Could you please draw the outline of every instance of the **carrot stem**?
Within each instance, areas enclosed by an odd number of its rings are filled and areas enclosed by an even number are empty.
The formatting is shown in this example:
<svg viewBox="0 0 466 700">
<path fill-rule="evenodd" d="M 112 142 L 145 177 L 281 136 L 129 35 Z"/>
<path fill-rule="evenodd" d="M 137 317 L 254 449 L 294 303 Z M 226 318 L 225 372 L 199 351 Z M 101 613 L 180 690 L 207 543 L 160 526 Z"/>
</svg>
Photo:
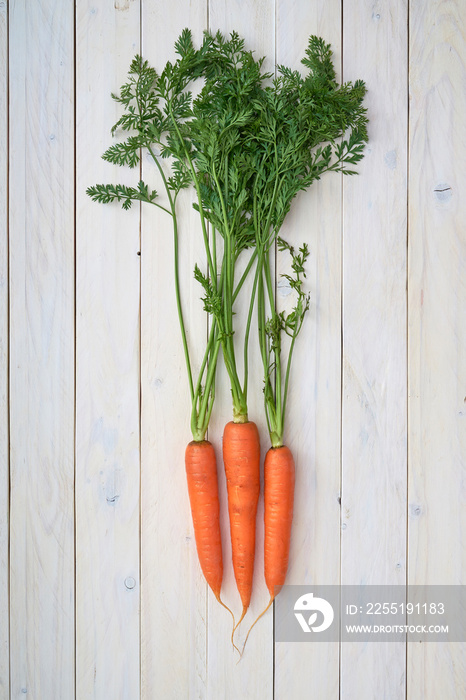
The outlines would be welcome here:
<svg viewBox="0 0 466 700">
<path fill-rule="evenodd" d="M 249 364 L 248 359 L 248 347 L 250 330 L 258 282 L 261 270 L 260 263 L 261 258 L 259 255 L 251 293 L 251 298 L 245 332 L 244 342 L 243 361 L 244 372 L 243 381 L 244 379 L 243 388 L 243 395 L 247 401 L 248 385 Z"/>
<path fill-rule="evenodd" d="M 149 145 L 147 149 L 158 169 L 166 190 L 169 201 L 173 223 L 174 251 L 174 265 L 175 291 L 177 310 L 182 338 L 182 342 L 187 370 L 190 393 L 192 403 L 194 400 L 194 386 L 188 345 L 181 301 L 179 270 L 179 241 L 177 217 L 175 203 L 170 191 L 163 169 L 153 150 Z"/>
</svg>

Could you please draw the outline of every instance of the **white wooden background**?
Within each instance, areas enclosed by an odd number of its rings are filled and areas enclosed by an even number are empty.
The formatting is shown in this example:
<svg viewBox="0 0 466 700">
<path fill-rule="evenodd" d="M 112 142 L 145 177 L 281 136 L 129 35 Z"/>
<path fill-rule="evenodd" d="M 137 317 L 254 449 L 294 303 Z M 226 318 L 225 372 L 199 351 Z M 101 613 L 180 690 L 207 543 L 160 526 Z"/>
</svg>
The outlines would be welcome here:
<svg viewBox="0 0 466 700">
<path fill-rule="evenodd" d="M 204 28 L 238 31 L 260 55 L 297 67 L 311 32 L 331 41 L 340 78 L 367 81 L 370 143 L 358 177 L 328 176 L 295 204 L 286 231 L 293 241 L 307 240 L 311 249 L 308 280 L 313 302 L 296 355 L 287 435 L 297 461 L 297 491 L 289 583 L 465 584 L 466 326 L 466 5 L 463 0 L 169 0 L 0 0 L 0 698 L 130 700 L 201 699 L 446 700 L 466 697 L 466 655 L 462 644 L 273 644 L 273 614 L 258 623 L 240 665 L 229 645 L 230 620 L 206 589 L 198 568 L 185 485 L 183 457 L 189 434 L 188 395 L 175 309 L 170 222 L 155 213 L 93 204 L 84 189 L 95 182 L 134 181 L 135 176 L 100 160 L 119 112 L 109 95 L 123 83 L 131 58 L 139 51 L 158 69 L 173 55 L 174 38 L 188 25 L 198 41 Z M 183 279 L 188 280 L 201 248 L 191 233 L 197 219 L 187 206 L 182 216 Z M 231 417 L 227 394 L 217 402 L 209 437 L 220 451 L 222 425 Z M 206 334 L 203 311 L 194 303 L 185 310 L 199 336 L 189 335 L 195 348 Z M 251 618 L 267 601 L 259 550 Z M 249 409 L 266 443 L 259 380 Z M 240 610 L 230 565 L 226 566 L 224 599 Z M 144 176 L 150 181 L 149 162 L 143 162 Z"/>
</svg>

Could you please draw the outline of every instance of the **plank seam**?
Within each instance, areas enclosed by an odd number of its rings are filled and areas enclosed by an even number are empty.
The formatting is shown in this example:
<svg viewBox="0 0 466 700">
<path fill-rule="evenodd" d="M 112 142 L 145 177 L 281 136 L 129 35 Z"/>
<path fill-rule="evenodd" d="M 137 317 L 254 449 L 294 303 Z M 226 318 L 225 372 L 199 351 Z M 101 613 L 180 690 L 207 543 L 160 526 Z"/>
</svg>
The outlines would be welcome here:
<svg viewBox="0 0 466 700">
<path fill-rule="evenodd" d="M 6 96 L 6 190 L 5 194 L 6 222 L 6 315 L 7 333 L 6 356 L 6 416 L 7 458 L 7 482 L 6 486 L 8 494 L 7 501 L 8 511 L 6 515 L 7 531 L 7 565 L 8 569 L 6 578 L 7 582 L 8 617 L 7 622 L 8 637 L 7 644 L 8 661 L 7 696 L 10 697 L 12 676 L 11 669 L 11 607 L 10 600 L 11 582 L 10 578 L 11 534 L 10 520 L 11 506 L 11 425 L 10 396 L 10 386 L 11 382 L 10 371 L 10 341 L 11 337 L 10 328 L 10 239 L 9 212 L 9 198 L 10 190 L 9 186 L 10 166 L 10 121 L 9 98 L 9 69 L 10 65 L 9 56 L 10 43 L 9 36 L 10 27 L 9 18 L 9 3 L 6 2 L 6 37 L 5 58 L 6 78 L 5 82 Z"/>
<path fill-rule="evenodd" d="M 139 253 L 139 308 L 138 331 L 138 341 L 139 345 L 138 352 L 138 423 L 139 433 L 138 438 L 139 474 L 138 505 L 139 509 L 138 526 L 138 596 L 139 598 L 138 611 L 139 651 L 138 655 L 139 671 L 139 698 L 142 698 L 142 692 L 143 682 L 142 673 L 143 669 L 142 658 L 143 649 L 142 636 L 141 612 L 142 608 L 142 546 L 142 242 L 142 202 L 139 202 L 139 241 L 138 245 Z M 139 0 L 139 53 L 142 57 L 143 51 L 143 33 L 142 29 L 143 21 L 143 1 Z M 140 156 L 139 164 L 140 180 L 142 180 L 142 148 L 139 152 Z"/>
<path fill-rule="evenodd" d="M 406 599 L 408 590 L 409 578 L 409 557 L 408 553 L 409 541 L 409 440 L 410 433 L 409 416 L 409 269 L 410 265 L 409 256 L 409 195 L 410 153 L 410 102 L 409 98 L 410 88 L 410 0 L 407 0 L 406 7 L 407 16 L 406 47 L 407 54 L 406 73 L 406 107 L 407 111 L 406 116 L 407 120 L 406 125 L 406 361 L 406 465 L 406 519 L 405 564 L 405 581 Z M 408 644 L 405 642 L 405 680 L 404 695 L 406 700 L 408 696 Z"/>
<path fill-rule="evenodd" d="M 344 206 L 343 175 L 340 173 L 340 431 L 340 441 L 339 504 L 340 508 L 339 513 L 339 571 L 340 593 L 341 596 L 342 576 L 342 514 L 343 480 L 343 395 L 344 384 L 343 361 L 344 354 L 343 303 L 344 243 Z M 343 50 L 344 32 L 343 28 L 344 16 L 344 0 L 341 0 L 340 7 L 340 63 L 341 81 L 344 82 L 344 71 Z M 339 680 L 338 686 L 339 700 L 341 699 L 342 669 L 341 639 L 338 645 L 338 658 Z"/>
<path fill-rule="evenodd" d="M 76 486 L 77 482 L 77 403 L 76 399 L 77 393 L 77 268 L 77 152 L 77 131 L 76 127 L 77 121 L 77 0 L 74 1 L 73 23 L 73 98 L 74 102 L 73 115 L 73 143 L 74 151 L 73 158 L 74 162 L 73 185 L 73 201 L 74 205 L 73 220 L 74 249 L 73 251 L 74 259 L 73 272 L 74 276 L 73 285 L 73 332 L 74 354 L 73 358 L 74 404 L 73 427 L 74 432 L 73 439 L 73 454 L 74 458 L 73 475 L 73 503 L 74 511 L 73 515 L 74 575 L 73 583 L 74 591 L 74 659 L 73 667 L 74 675 L 73 683 L 75 699 L 77 691 L 77 677 L 76 673 L 77 665 L 77 575 L 77 490 Z"/>
</svg>

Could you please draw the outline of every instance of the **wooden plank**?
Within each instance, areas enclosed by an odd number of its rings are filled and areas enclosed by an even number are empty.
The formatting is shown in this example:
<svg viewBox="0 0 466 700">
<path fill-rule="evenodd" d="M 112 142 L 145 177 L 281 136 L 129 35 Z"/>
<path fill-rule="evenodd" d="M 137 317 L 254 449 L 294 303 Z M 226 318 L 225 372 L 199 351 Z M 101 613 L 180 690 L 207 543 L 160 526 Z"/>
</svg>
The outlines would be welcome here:
<svg viewBox="0 0 466 700">
<path fill-rule="evenodd" d="M 118 205 L 94 204 L 85 194 L 87 186 L 103 182 L 134 182 L 135 173 L 102 161 L 99 156 L 111 143 L 110 129 L 120 115 L 121 109 L 110 97 L 125 81 L 132 57 L 139 49 L 140 17 L 139 2 L 79 2 L 77 6 L 77 175 L 77 271 L 76 424 L 77 428 L 76 465 L 76 675 L 77 698 L 138 698 L 140 689 L 139 618 L 140 591 L 139 568 L 139 309 L 140 300 L 139 207 L 124 213 Z"/>
<path fill-rule="evenodd" d="M 407 492 L 406 336 L 407 96 L 407 5 L 405 0 L 398 0 L 386 8 L 381 2 L 371 6 L 364 2 L 343 3 L 343 75 L 345 80 L 365 79 L 368 89 L 366 104 L 370 110 L 369 145 L 358 176 L 344 179 L 343 254 L 343 401 L 342 424 L 342 584 L 404 584 L 406 579 L 406 496 Z M 402 643 L 346 644 L 341 648 L 341 698 L 405 698 L 405 649 Z"/>
<path fill-rule="evenodd" d="M 311 305 L 296 346 L 290 383 L 286 430 L 286 440 L 295 455 L 296 483 L 295 507 L 289 571 L 287 583 L 299 585 L 308 584 L 338 585 L 340 578 L 340 429 L 341 397 L 341 176 L 328 175 L 297 198 L 282 230 L 282 236 L 298 248 L 306 240 L 311 252 L 308 262 L 306 286 L 311 294 Z M 306 697 L 311 687 L 314 697 L 333 699 L 339 697 L 339 643 L 297 644 L 277 643 L 275 655 L 275 697 Z M 292 3 L 282 0 L 277 5 L 277 63 L 306 71 L 300 62 L 305 53 L 310 35 L 315 33 L 331 43 L 337 75 L 341 80 L 341 0 L 309 3 L 301 0 Z M 278 278 L 278 298 L 284 309 L 291 296 Z M 286 254 L 278 254 L 278 273 L 288 261 Z"/>
<path fill-rule="evenodd" d="M 49 0 L 31 4 L 18 0 L 9 4 L 10 20 L 9 48 L 10 142 L 9 220 L 10 228 L 10 414 L 11 418 L 10 621 L 11 697 L 74 698 L 74 277 L 74 3 Z"/>
<path fill-rule="evenodd" d="M 141 350 L 142 354 L 141 493 L 141 575 L 142 579 L 141 624 L 141 671 L 142 697 L 147 700 L 157 697 L 205 698 L 206 689 L 206 658 L 207 588 L 198 563 L 187 490 L 184 461 L 185 446 L 192 439 L 190 429 L 190 394 L 177 312 L 174 285 L 174 260 L 172 220 L 166 213 L 147 205 L 142 208 Z M 193 190 L 180 193 L 177 206 L 179 233 L 179 267 L 183 311 L 194 375 L 198 371 L 207 336 L 207 321 L 199 297 L 200 288 L 192 276 L 195 262 L 205 269 L 203 246 L 198 214 L 192 209 Z M 142 53 L 160 73 L 168 60 L 175 60 L 174 44 L 185 26 L 191 28 L 196 46 L 201 41 L 207 20 L 207 2 L 194 3 L 188 8 L 182 0 L 175 0 L 167 13 L 165 4 L 146 2 L 143 8 Z M 158 191 L 164 202 L 163 187 L 155 167 L 149 157 L 143 161 L 143 179 Z M 225 616 L 226 612 L 217 605 L 215 615 Z"/>
<path fill-rule="evenodd" d="M 8 22 L 6 1 L 1 1 L 0 6 L 0 590 L 4 591 L 0 599 L 0 700 L 9 699 L 9 598 L 8 593 L 9 563 L 9 472 L 8 369 L 8 217 L 7 210 L 8 136 Z"/>
<path fill-rule="evenodd" d="M 463 350 L 466 344 L 465 316 L 466 288 L 464 273 L 466 261 L 466 239 L 464 228 L 466 205 L 462 195 L 466 182 L 464 131 L 466 63 L 466 6 L 459 0 L 445 4 L 434 0 L 425 3 L 413 0 L 410 5 L 410 88 L 409 275 L 408 279 L 409 305 L 409 583 L 417 585 L 437 584 L 452 585 L 465 584 L 464 537 L 466 526 L 464 485 L 466 445 L 464 423 L 466 412 L 466 364 Z M 463 698 L 466 693 L 464 644 L 446 643 L 411 645 L 408 649 L 408 698 Z"/>
<path fill-rule="evenodd" d="M 230 622 L 226 616 L 221 616 L 211 607 L 208 644 L 209 699 L 219 698 L 260 697 L 265 699 L 273 697 L 273 615 L 269 612 L 255 628 L 249 639 L 244 656 L 237 666 L 238 655 L 232 651 L 228 641 L 230 636 Z M 265 56 L 264 70 L 273 71 L 275 62 L 275 3 L 271 0 L 259 0 L 253 3 L 229 2 L 222 0 L 209 0 L 209 29 L 213 32 L 220 30 L 226 37 L 234 30 L 245 40 L 246 48 L 254 51 L 256 57 Z M 225 478 L 222 459 L 222 437 L 225 424 L 232 419 L 231 391 L 222 360 L 219 364 L 216 409 L 211 425 L 210 438 L 218 447 L 223 539 L 225 570 L 223 591 L 225 600 L 239 618 L 241 611 L 241 604 L 234 577 L 231 559 L 231 548 Z M 262 461 L 269 443 L 263 406 L 263 370 L 256 339 L 257 319 L 253 317 L 249 348 L 248 416 L 258 425 L 262 450 Z M 256 550 L 252 597 L 250 607 L 235 640 L 241 646 L 250 625 L 265 607 L 269 598 L 263 572 L 263 487 L 262 483 L 256 523 Z M 242 378 L 243 331 L 246 321 L 252 284 L 252 275 L 238 297 L 235 312 L 235 326 L 237 330 L 237 360 L 239 374 Z M 245 256 L 236 275 L 239 280 Z"/>
</svg>

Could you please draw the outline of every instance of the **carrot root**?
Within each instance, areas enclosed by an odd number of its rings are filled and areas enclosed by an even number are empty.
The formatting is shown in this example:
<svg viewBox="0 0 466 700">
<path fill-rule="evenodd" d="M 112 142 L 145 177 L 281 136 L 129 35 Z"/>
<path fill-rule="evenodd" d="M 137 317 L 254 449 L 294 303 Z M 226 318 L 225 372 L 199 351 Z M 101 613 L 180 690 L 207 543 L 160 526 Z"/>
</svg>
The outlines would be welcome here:
<svg viewBox="0 0 466 700">
<path fill-rule="evenodd" d="M 295 478 L 295 466 L 292 454 L 288 447 L 282 446 L 275 448 L 270 448 L 266 455 L 264 466 L 264 574 L 267 587 L 273 599 L 285 582 L 288 566 L 293 509 Z"/>
<path fill-rule="evenodd" d="M 188 444 L 185 455 L 185 462 L 189 496 L 197 551 L 199 562 L 205 578 L 216 598 L 220 602 L 220 593 L 223 575 L 223 564 L 220 525 L 220 515 L 216 459 L 214 448 L 208 440 L 200 442 L 193 441 Z"/>
<path fill-rule="evenodd" d="M 254 565 L 256 517 L 260 486 L 260 444 L 258 430 L 256 424 L 250 421 L 245 423 L 229 422 L 225 427 L 223 439 L 223 453 L 228 495 L 228 502 L 233 565 L 236 583 L 241 599 L 243 610 L 239 623 L 244 617 L 249 606 L 251 596 Z"/>
<path fill-rule="evenodd" d="M 274 448 L 270 448 L 266 455 L 264 466 L 264 573 L 266 584 L 270 594 L 269 603 L 252 624 L 247 633 L 240 656 L 242 656 L 249 636 L 254 626 L 270 608 L 276 596 L 285 582 L 288 566 L 294 495 L 295 475 L 295 468 L 293 456 L 288 447 L 281 446 Z"/>
<path fill-rule="evenodd" d="M 236 624 L 233 612 L 223 601 L 220 594 L 223 575 L 223 564 L 220 525 L 220 511 L 218 493 L 217 467 L 214 448 L 209 441 L 204 440 L 200 442 L 193 441 L 188 444 L 185 455 L 185 462 L 189 494 L 198 559 L 205 578 L 219 604 L 229 612 L 232 618 L 232 630 Z M 232 631 L 231 639 L 233 647 L 240 653 L 240 651 L 234 642 Z"/>
</svg>

